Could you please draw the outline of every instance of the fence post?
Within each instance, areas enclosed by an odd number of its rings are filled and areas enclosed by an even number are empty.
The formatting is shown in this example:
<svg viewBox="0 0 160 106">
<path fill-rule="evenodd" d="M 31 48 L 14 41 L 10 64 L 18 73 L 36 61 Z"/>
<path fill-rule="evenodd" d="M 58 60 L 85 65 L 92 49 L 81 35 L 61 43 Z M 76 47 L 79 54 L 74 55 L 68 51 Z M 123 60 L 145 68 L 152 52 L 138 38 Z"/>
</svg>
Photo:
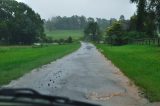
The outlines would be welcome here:
<svg viewBox="0 0 160 106">
<path fill-rule="evenodd" d="M 153 45 L 155 45 L 156 44 L 155 39 L 154 37 L 153 39 Z"/>
<path fill-rule="evenodd" d="M 158 45 L 158 38 L 156 38 L 156 45 Z"/>
<path fill-rule="evenodd" d="M 151 39 L 149 39 L 149 46 L 151 43 Z"/>
<path fill-rule="evenodd" d="M 157 38 L 155 38 L 155 46 L 157 42 L 156 43 Z"/>
</svg>

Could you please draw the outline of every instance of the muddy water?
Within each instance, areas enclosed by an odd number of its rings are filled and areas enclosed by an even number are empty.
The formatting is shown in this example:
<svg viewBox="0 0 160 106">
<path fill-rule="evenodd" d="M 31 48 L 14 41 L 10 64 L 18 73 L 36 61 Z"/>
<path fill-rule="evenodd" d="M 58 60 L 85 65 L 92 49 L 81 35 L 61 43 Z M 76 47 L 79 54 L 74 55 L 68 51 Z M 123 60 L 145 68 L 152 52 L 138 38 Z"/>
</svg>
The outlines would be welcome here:
<svg viewBox="0 0 160 106">
<path fill-rule="evenodd" d="M 145 99 L 140 97 L 137 89 L 117 68 L 112 65 L 110 61 L 104 58 L 102 54 L 98 52 L 98 50 L 92 44 L 88 43 L 82 43 L 82 44 L 81 48 L 77 51 L 63 58 L 37 69 L 33 70 L 32 72 L 25 75 L 19 79 L 11 82 L 7 87 L 20 88 L 31 88 L 37 90 L 42 93 L 44 94 L 62 96 L 77 100 L 84 101 L 101 104 L 105 106 L 160 106 L 160 105 L 156 104 L 151 104 Z"/>
</svg>

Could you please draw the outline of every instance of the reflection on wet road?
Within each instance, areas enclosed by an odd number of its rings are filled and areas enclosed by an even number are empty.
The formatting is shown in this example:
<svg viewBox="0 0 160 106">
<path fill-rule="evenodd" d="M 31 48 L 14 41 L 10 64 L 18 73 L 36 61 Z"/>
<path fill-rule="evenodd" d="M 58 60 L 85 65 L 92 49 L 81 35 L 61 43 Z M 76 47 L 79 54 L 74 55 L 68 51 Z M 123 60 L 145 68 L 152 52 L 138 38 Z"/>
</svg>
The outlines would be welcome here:
<svg viewBox="0 0 160 106">
<path fill-rule="evenodd" d="M 12 81 L 8 86 L 8 87 L 21 88 L 31 88 L 37 90 L 42 93 L 52 95 L 62 96 L 69 97 L 69 98 L 83 101 L 87 101 L 95 103 L 99 103 L 105 106 L 155 106 L 157 105 L 152 105 L 147 102 L 148 101 L 138 96 L 138 91 L 134 85 L 129 82 L 129 80 L 116 68 L 111 64 L 111 62 L 105 59 L 92 44 L 88 43 L 82 43 L 82 44 L 81 48 L 77 51 L 63 58 L 37 69 L 33 70 L 32 72 L 25 75 L 19 79 L 15 81 Z"/>
</svg>

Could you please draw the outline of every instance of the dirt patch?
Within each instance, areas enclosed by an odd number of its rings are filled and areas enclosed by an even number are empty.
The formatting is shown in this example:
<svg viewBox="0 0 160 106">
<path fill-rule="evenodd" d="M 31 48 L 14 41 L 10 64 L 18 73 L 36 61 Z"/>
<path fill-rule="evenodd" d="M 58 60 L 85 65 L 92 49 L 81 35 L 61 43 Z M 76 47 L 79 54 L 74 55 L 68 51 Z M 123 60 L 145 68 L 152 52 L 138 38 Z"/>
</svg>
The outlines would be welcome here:
<svg viewBox="0 0 160 106">
<path fill-rule="evenodd" d="M 87 95 L 86 96 L 87 99 L 94 100 L 98 100 L 105 101 L 117 96 L 125 96 L 125 93 L 108 93 L 110 94 L 100 93 L 102 94 L 95 92 L 93 92 Z"/>
</svg>

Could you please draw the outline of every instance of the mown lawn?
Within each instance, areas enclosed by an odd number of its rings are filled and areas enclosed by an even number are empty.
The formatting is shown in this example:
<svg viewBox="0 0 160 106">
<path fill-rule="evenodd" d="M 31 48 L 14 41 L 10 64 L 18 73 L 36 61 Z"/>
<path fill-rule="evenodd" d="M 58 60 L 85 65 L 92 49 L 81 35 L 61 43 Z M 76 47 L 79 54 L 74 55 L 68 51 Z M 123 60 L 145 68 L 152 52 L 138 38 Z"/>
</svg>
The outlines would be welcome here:
<svg viewBox="0 0 160 106">
<path fill-rule="evenodd" d="M 39 67 L 50 62 L 55 60 L 61 57 L 74 51 L 80 47 L 80 44 L 78 43 L 74 44 L 60 45 L 51 45 L 47 47 L 39 48 L 33 48 L 28 46 L 24 47 L 14 47 L 16 46 L 10 47 L 0 47 L 0 85 L 6 84 L 10 82 L 11 80 L 16 79 L 28 72 L 35 68 Z"/>
<path fill-rule="evenodd" d="M 57 40 L 58 39 L 62 39 L 60 38 L 64 39 L 68 38 L 70 36 L 74 39 L 76 40 L 82 38 L 83 36 L 83 31 L 81 30 L 56 30 L 52 31 L 46 31 L 46 35 L 52 37 L 52 38 Z"/>
<path fill-rule="evenodd" d="M 109 46 L 102 44 L 98 45 L 97 44 L 97 48 L 102 50 L 102 52 L 108 59 L 112 60 L 113 63 L 122 70 L 125 75 L 126 75 L 136 83 L 144 92 L 146 97 L 151 101 L 160 101 L 160 47 L 148 46 L 131 45 L 121 46 Z"/>
</svg>

